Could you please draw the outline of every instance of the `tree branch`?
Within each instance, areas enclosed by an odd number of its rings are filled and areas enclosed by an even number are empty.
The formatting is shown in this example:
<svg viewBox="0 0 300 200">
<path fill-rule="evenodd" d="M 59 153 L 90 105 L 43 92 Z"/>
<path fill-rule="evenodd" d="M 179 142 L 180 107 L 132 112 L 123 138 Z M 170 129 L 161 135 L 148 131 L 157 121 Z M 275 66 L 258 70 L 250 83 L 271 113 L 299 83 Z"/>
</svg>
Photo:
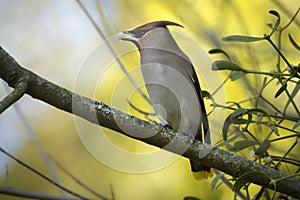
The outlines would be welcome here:
<svg viewBox="0 0 300 200">
<path fill-rule="evenodd" d="M 178 154 L 177 150 L 186 147 L 189 136 L 181 135 L 168 128 L 157 124 L 144 121 L 122 112 L 107 105 L 102 102 L 98 102 L 70 91 L 46 80 L 35 74 L 23 68 L 7 53 L 0 47 L 0 77 L 8 83 L 10 87 L 15 87 L 19 80 L 25 76 L 29 76 L 28 88 L 26 93 L 36 99 L 38 99 L 55 107 L 83 118 L 91 122 L 116 131 L 120 133 L 147 143 Z M 247 172 L 254 171 L 260 171 L 275 180 L 289 175 L 269 167 L 236 155 L 221 150 L 208 144 L 204 144 L 199 141 L 193 141 L 184 153 L 183 156 L 200 163 L 204 163 L 236 178 Z M 296 198 L 300 198 L 300 179 L 294 177 L 278 182 L 276 186 L 277 191 Z M 269 188 L 274 189 L 274 185 L 270 185 L 270 180 L 263 176 L 258 175 L 249 177 L 247 181 Z M 175 141 L 176 140 L 176 147 L 172 148 L 163 148 L 170 143 Z M 205 157 L 198 156 L 206 152 L 208 153 Z"/>
<path fill-rule="evenodd" d="M 24 79 L 19 81 L 16 85 L 15 89 L 0 102 L 0 114 L 9 107 L 21 98 L 25 93 L 27 89 L 27 82 L 25 76 Z"/>
</svg>

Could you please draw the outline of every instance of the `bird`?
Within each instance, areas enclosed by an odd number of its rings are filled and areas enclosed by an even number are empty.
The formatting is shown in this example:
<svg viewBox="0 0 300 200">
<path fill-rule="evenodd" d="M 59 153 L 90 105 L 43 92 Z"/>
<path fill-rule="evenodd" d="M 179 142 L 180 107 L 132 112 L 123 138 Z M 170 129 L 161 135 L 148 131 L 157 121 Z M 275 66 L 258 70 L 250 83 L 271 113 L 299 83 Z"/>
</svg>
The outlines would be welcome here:
<svg viewBox="0 0 300 200">
<path fill-rule="evenodd" d="M 175 26 L 183 28 L 183 26 L 177 23 L 164 20 L 147 23 L 128 31 L 123 31 L 120 40 L 132 42 L 138 49 L 140 56 L 140 64 L 145 86 L 150 98 L 150 102 L 158 118 L 164 125 L 169 126 L 174 130 L 178 132 L 191 134 L 193 138 L 202 142 L 210 143 L 210 132 L 208 119 L 198 78 L 194 68 L 189 58 L 179 47 L 169 30 L 167 26 Z M 213 176 L 211 167 L 190 160 L 191 171 L 197 180 L 206 179 Z"/>
</svg>

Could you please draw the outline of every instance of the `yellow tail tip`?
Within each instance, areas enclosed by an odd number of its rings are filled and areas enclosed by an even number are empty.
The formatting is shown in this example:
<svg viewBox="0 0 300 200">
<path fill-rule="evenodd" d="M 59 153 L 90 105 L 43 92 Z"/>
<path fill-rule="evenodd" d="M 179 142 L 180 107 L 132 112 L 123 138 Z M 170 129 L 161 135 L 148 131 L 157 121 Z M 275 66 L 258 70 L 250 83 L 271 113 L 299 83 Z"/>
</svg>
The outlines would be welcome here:
<svg viewBox="0 0 300 200">
<path fill-rule="evenodd" d="M 211 178 L 214 176 L 214 173 L 212 169 L 209 169 L 209 171 L 203 171 L 193 172 L 193 175 L 196 180 L 201 180 Z"/>
</svg>

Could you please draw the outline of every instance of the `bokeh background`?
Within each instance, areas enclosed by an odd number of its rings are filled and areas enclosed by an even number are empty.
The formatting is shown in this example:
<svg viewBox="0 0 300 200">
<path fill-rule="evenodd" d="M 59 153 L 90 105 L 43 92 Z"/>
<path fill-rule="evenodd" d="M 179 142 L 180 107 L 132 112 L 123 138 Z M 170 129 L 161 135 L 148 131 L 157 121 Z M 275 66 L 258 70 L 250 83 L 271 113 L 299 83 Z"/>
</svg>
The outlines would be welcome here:
<svg viewBox="0 0 300 200">
<path fill-rule="evenodd" d="M 25 95 L 19 102 L 0 115 L 0 146 L 19 158 L 50 177 L 54 174 L 40 152 L 47 152 L 76 177 L 102 195 L 111 198 L 113 193 L 116 199 L 182 199 L 186 196 L 193 196 L 203 199 L 230 199 L 234 197 L 230 189 L 223 185 L 211 192 L 211 180 L 195 181 L 189 171 L 188 159 L 179 158 L 165 167 L 146 173 L 131 173 L 114 169 L 94 157 L 86 143 L 81 140 L 84 131 L 93 135 L 92 130 L 99 129 L 87 122 L 79 121 L 87 128 L 78 130 L 78 120 L 71 115 Z M 196 50 L 190 49 L 188 44 L 181 40 L 183 46 L 194 63 L 201 66 L 198 71 L 203 89 L 212 92 L 221 82 L 226 74 L 210 71 L 210 62 L 221 57 L 210 56 L 206 53 L 213 48 L 224 48 L 238 61 L 245 64 L 247 69 L 260 69 L 269 71 L 274 68 L 276 52 L 266 43 L 256 43 L 252 46 L 240 44 L 230 44 L 220 41 L 223 36 L 238 34 L 260 36 L 271 31 L 265 24 L 274 23 L 275 18 L 267 12 L 272 9 L 277 10 L 282 15 L 282 24 L 286 24 L 299 6 L 299 1 L 261 0 L 246 1 L 230 0 L 202 0 L 196 1 L 188 0 L 182 1 L 160 0 L 143 1 L 119 0 L 84 0 L 83 3 L 101 28 L 116 48 L 134 48 L 128 44 L 120 44 L 114 39 L 117 33 L 154 20 L 169 20 L 182 24 L 186 29 L 171 28 L 180 39 L 187 37 L 196 46 Z M 71 90 L 76 90 L 80 84 L 78 92 L 91 98 L 100 100 L 111 105 L 113 97 L 121 101 L 113 105 L 119 109 L 140 116 L 126 105 L 126 99 L 131 99 L 138 107 L 143 107 L 145 103 L 133 94 L 125 93 L 123 88 L 115 89 L 123 73 L 113 64 L 99 67 L 105 67 L 105 72 L 97 82 L 92 82 L 87 78 L 82 82 L 78 82 L 82 69 L 86 67 L 91 54 L 96 51 L 101 52 L 100 60 L 106 58 L 110 53 L 105 47 L 104 42 L 78 5 L 75 0 L 0 0 L 0 45 L 7 51 L 24 67 L 57 84 Z M 60 190 L 48 183 L 0 153 L 0 187 L 4 186 L 8 183 L 13 188 L 59 195 Z M 252 78 L 247 81 L 239 81 L 228 83 L 218 97 L 220 101 L 239 101 L 251 97 L 261 83 L 261 78 Z M 158 150 L 148 145 L 135 141 L 106 129 L 100 129 L 101 133 L 120 148 L 130 152 L 150 152 Z M 91 195 L 55 166 L 54 167 L 58 178 L 62 184 L 82 194 Z M 226 113 L 223 112 L 210 118 L 217 140 Z M 122 59 L 128 68 L 138 65 L 137 52 L 132 51 Z M 300 19 L 295 22 L 289 29 L 296 41 L 300 41 L 299 32 Z M 10 91 L 5 82 L 1 81 L 0 94 L 2 99 Z M 300 55 L 290 53 L 287 57 L 295 64 Z M 100 146 L 98 150 L 108 155 L 113 152 Z M 126 157 L 121 157 L 118 163 L 128 165 Z M 0 195 L 0 199 L 19 199 L 19 198 Z M 274 103 L 280 107 L 280 99 Z M 270 98 L 274 93 L 275 89 L 269 93 Z"/>
</svg>

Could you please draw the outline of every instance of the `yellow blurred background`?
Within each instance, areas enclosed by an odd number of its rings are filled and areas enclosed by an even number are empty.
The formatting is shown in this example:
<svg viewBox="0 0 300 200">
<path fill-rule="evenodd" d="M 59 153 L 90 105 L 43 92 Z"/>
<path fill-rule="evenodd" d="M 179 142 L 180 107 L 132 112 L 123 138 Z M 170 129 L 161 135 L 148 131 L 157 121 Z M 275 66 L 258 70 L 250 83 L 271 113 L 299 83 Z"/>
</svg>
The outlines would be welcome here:
<svg viewBox="0 0 300 200">
<path fill-rule="evenodd" d="M 223 184 L 215 190 L 211 190 L 211 180 L 195 181 L 191 175 L 188 160 L 169 153 L 160 151 L 156 148 L 131 139 L 104 128 L 100 128 L 25 95 L 15 106 L 11 107 L 0 116 L 0 146 L 19 158 L 50 177 L 53 177 L 41 155 L 41 147 L 80 180 L 104 196 L 121 200 L 138 199 L 152 200 L 173 199 L 182 199 L 186 196 L 193 196 L 202 199 L 232 199 L 234 194 Z M 138 69 L 138 55 L 132 44 L 116 41 L 116 35 L 121 31 L 131 29 L 147 22 L 158 20 L 168 20 L 182 24 L 185 28 L 170 27 L 174 36 L 197 68 L 202 88 L 212 93 L 220 84 L 228 72 L 213 72 L 210 68 L 211 61 L 221 57 L 214 55 L 210 57 L 207 52 L 213 48 L 222 48 L 229 52 L 240 63 L 248 64 L 244 68 L 268 71 L 272 70 L 276 62 L 276 52 L 266 42 L 256 43 L 252 45 L 221 42 L 222 37 L 234 34 L 241 34 L 255 36 L 260 36 L 271 31 L 265 24 L 274 23 L 275 18 L 267 12 L 272 9 L 281 13 L 283 27 L 299 7 L 299 1 L 259 0 L 248 1 L 228 0 L 201 0 L 197 1 L 187 0 L 182 1 L 160 0 L 143 1 L 139 0 L 99 0 L 83 0 L 84 4 L 107 36 L 128 70 L 132 72 L 137 82 L 143 84 Z M 0 45 L 14 57 L 22 66 L 55 83 L 93 99 L 97 99 L 116 108 L 140 117 L 144 117 L 128 106 L 127 98 L 144 111 L 150 107 L 135 93 L 105 45 L 105 41 L 99 36 L 75 0 L 9 0 L 0 0 Z M 0 186 L 6 186 L 6 178 L 11 187 L 24 190 L 59 195 L 59 190 L 0 153 Z M 250 76 L 248 80 L 229 82 L 216 98 L 222 105 L 226 101 L 240 101 L 251 97 L 258 89 L 263 77 Z M 60 170 L 55 166 L 60 182 L 67 187 L 81 194 L 92 196 Z M 222 110 L 210 115 L 211 125 L 214 130 L 214 140 L 218 140 L 226 112 Z M 135 157 L 128 159 L 127 154 L 142 155 L 158 151 L 161 160 L 141 160 Z M 115 148 L 119 148 L 121 156 L 115 155 L 112 149 L 103 147 L 106 144 L 97 141 L 101 139 L 108 139 Z M 289 31 L 296 41 L 300 41 L 299 26 L 291 25 Z M 7 94 L 7 85 L 1 80 L 0 94 L 3 99 Z M 300 56 L 291 52 L 287 57 L 295 64 Z M 265 95 L 272 100 L 276 87 Z M 0 199 L 22 199 L 0 194 Z M 159 166 L 163 159 L 170 159 L 167 165 Z M 282 99 L 273 100 L 275 105 L 280 106 Z M 99 71 L 93 71 L 96 63 L 99 67 Z M 6 166 L 8 166 L 8 178 L 6 174 Z"/>
</svg>

